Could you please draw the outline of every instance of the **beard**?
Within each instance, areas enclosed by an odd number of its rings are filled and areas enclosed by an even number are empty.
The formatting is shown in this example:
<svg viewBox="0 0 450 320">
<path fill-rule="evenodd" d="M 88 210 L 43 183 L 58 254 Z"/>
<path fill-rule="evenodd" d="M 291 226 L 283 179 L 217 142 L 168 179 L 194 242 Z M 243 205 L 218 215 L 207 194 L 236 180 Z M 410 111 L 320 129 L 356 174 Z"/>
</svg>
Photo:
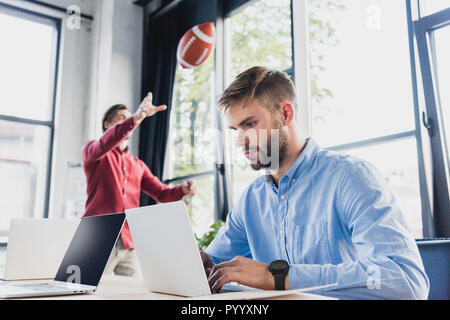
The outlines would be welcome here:
<svg viewBox="0 0 450 320">
<path fill-rule="evenodd" d="M 282 125 L 278 125 L 275 130 L 271 130 L 266 142 L 265 141 L 266 148 L 257 147 L 252 149 L 248 144 L 245 148 L 245 151 L 249 151 L 251 150 L 256 151 L 256 159 L 251 160 L 250 166 L 253 170 L 257 171 L 263 168 L 268 169 L 274 170 L 280 167 L 283 163 L 285 159 L 287 151 L 287 138 L 285 133 L 282 129 Z"/>
</svg>

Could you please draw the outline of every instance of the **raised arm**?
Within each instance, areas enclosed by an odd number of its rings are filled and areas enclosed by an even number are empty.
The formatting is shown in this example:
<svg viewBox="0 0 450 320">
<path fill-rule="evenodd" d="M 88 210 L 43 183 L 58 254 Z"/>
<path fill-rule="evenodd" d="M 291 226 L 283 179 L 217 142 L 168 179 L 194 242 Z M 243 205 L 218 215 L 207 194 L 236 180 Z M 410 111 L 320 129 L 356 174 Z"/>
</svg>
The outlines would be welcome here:
<svg viewBox="0 0 450 320">
<path fill-rule="evenodd" d="M 99 140 L 91 141 L 86 144 L 83 149 L 83 161 L 86 163 L 94 162 L 100 160 L 104 155 L 115 147 L 128 137 L 132 132 L 145 118 L 153 115 L 160 111 L 166 110 L 167 105 L 155 106 L 152 103 L 152 93 L 150 92 L 142 102 L 134 115 L 106 130 L 103 135 Z"/>
<path fill-rule="evenodd" d="M 84 163 L 91 163 L 99 160 L 108 152 L 118 145 L 131 134 L 133 130 L 137 127 L 138 123 L 135 121 L 133 116 L 128 118 L 122 122 L 115 125 L 106 130 L 100 139 L 98 140 L 89 141 L 83 148 L 83 159 Z"/>
<path fill-rule="evenodd" d="M 180 185 L 172 188 L 163 183 L 155 176 L 152 173 L 143 161 L 140 162 L 144 170 L 144 174 L 142 178 L 141 185 L 142 191 L 144 192 L 159 202 L 168 202 L 175 201 L 183 199 L 186 195 L 191 194 L 196 194 L 196 189 L 195 184 L 191 181 L 187 181 Z"/>
</svg>

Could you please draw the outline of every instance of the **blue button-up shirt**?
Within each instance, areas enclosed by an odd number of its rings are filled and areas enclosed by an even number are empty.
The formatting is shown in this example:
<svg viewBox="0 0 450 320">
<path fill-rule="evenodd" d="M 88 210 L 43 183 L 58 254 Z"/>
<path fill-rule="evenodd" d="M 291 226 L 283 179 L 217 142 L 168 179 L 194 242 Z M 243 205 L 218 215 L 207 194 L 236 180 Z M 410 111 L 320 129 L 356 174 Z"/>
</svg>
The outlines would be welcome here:
<svg viewBox="0 0 450 320">
<path fill-rule="evenodd" d="M 293 165 L 280 180 L 277 189 L 270 175 L 259 177 L 249 185 L 234 208 L 229 212 L 226 222 L 206 251 L 215 263 L 226 261 L 238 255 L 266 263 L 279 259 L 285 259 L 290 265 L 288 276 L 290 289 L 338 283 L 336 286 L 313 292 L 328 296 L 346 299 L 427 299 L 429 284 L 414 238 L 408 228 L 396 199 L 374 166 L 367 162 L 352 156 L 337 153 L 320 148 L 314 140 L 309 138 L 305 147 Z"/>
</svg>

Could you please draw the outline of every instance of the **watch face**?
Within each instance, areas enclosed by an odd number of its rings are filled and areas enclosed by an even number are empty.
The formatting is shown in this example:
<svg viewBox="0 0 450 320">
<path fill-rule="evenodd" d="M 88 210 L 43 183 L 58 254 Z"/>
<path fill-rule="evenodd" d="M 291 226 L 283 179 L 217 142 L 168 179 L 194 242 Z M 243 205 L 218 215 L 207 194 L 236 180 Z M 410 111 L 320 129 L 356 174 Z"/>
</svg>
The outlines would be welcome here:
<svg viewBox="0 0 450 320">
<path fill-rule="evenodd" d="M 275 260 L 277 261 L 273 261 L 270 265 L 273 271 L 281 271 L 285 270 L 288 266 L 288 263 L 286 261 L 282 260 Z"/>
</svg>

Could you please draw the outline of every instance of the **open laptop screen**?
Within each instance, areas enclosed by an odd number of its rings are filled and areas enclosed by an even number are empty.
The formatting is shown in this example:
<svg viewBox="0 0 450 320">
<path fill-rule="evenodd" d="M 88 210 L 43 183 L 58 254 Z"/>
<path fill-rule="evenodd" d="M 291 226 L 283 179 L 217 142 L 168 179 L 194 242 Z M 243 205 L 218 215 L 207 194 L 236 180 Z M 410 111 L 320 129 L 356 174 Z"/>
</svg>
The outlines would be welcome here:
<svg viewBox="0 0 450 320">
<path fill-rule="evenodd" d="M 117 213 L 115 214 L 107 214 L 87 217 L 82 219 L 64 257 L 54 280 L 71 283 L 76 283 L 86 285 L 97 286 L 100 280 L 114 246 L 118 238 L 125 219 L 125 213 Z"/>
</svg>

